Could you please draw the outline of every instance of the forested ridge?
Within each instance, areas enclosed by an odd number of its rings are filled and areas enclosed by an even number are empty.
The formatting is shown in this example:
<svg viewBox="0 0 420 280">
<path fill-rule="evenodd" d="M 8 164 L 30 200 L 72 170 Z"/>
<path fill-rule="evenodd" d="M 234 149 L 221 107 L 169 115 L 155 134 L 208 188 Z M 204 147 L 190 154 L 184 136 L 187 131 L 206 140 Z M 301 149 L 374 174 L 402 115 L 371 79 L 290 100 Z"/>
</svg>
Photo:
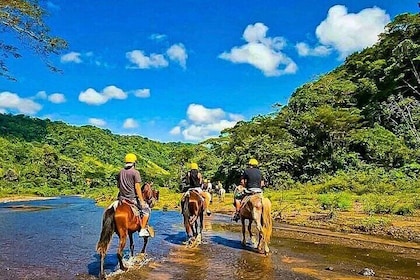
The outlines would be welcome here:
<svg viewBox="0 0 420 280">
<path fill-rule="evenodd" d="M 419 159 L 420 133 L 420 80 L 419 76 L 420 56 L 420 15 L 402 14 L 387 26 L 386 32 L 381 34 L 379 42 L 372 47 L 348 57 L 343 65 L 312 82 L 306 83 L 293 93 L 287 106 L 277 105 L 278 111 L 270 115 L 255 117 L 252 121 L 238 123 L 234 128 L 225 130 L 220 138 L 210 141 L 224 158 L 223 165 L 219 170 L 220 174 L 228 175 L 242 166 L 251 155 L 258 157 L 263 167 L 276 185 L 280 185 L 288 178 L 302 182 L 329 175 L 335 174 L 339 171 L 364 170 L 378 168 L 387 171 L 404 168 L 417 172 Z"/>
<path fill-rule="evenodd" d="M 238 176 L 250 157 L 257 157 L 271 188 L 279 190 L 297 190 L 301 193 L 317 198 L 316 207 L 345 210 L 351 208 L 353 202 L 362 203 L 366 212 L 406 214 L 420 208 L 420 26 L 420 14 L 401 14 L 388 24 L 378 43 L 371 47 L 349 56 L 342 65 L 331 72 L 301 86 L 294 92 L 286 105 L 277 104 L 277 111 L 273 114 L 254 117 L 250 122 L 241 122 L 231 129 L 226 129 L 219 138 L 207 141 L 223 159 L 218 169 L 217 176 L 227 178 L 228 184 L 238 182 Z M 287 198 L 278 198 L 279 205 Z M 293 192 L 282 192 L 284 196 Z"/>
<path fill-rule="evenodd" d="M 0 144 L 1 148 L 0 157 L 0 180 L 3 191 L 18 192 L 28 192 L 33 191 L 38 194 L 44 195 L 63 193 L 76 194 L 83 193 L 88 189 L 115 186 L 115 176 L 122 166 L 125 154 L 132 151 L 138 155 L 138 165 L 142 172 L 143 179 L 148 181 L 155 180 L 162 185 L 170 183 L 170 174 L 180 172 L 173 169 L 178 166 L 172 163 L 175 159 L 173 151 L 184 147 L 189 148 L 191 144 L 175 143 L 161 143 L 138 136 L 122 136 L 113 134 L 108 130 L 102 129 L 92 126 L 77 127 L 68 125 L 62 122 L 56 122 L 20 115 L 0 114 Z"/>
<path fill-rule="evenodd" d="M 307 193 L 313 192 L 319 195 L 320 204 L 327 208 L 345 208 L 348 196 L 355 196 L 371 205 L 371 211 L 378 212 L 411 213 L 420 207 L 420 78 L 420 16 L 416 14 L 400 14 L 388 26 L 376 45 L 349 56 L 342 65 L 331 72 L 301 86 L 294 92 L 287 105 L 275 104 L 276 112 L 269 115 L 257 116 L 250 121 L 237 123 L 233 128 L 224 130 L 218 138 L 209 139 L 200 144 L 170 143 L 161 143 L 138 136 L 126 136 L 114 135 L 110 131 L 90 126 L 75 127 L 64 123 L 38 119 L 25 116 L 0 115 L 0 184 L 3 193 L 7 193 L 32 189 L 39 194 L 54 193 L 57 189 L 61 193 L 83 193 L 92 188 L 98 189 L 115 186 L 114 177 L 121 165 L 125 152 L 135 152 L 139 158 L 139 167 L 146 180 L 154 180 L 159 185 L 177 189 L 181 181 L 181 177 L 191 161 L 197 161 L 206 178 L 221 180 L 227 187 L 238 182 L 238 178 L 250 157 L 257 158 L 271 190 L 296 190 L 304 188 Z M 388 196 L 384 203 L 375 198 L 384 194 Z"/>
</svg>

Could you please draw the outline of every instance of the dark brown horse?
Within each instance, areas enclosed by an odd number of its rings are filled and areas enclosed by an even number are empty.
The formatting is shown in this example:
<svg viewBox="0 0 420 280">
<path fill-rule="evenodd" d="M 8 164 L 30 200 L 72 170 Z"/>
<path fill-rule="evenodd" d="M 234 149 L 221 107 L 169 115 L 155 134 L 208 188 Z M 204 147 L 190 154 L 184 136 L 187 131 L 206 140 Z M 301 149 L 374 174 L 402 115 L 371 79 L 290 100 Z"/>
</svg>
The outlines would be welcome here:
<svg viewBox="0 0 420 280">
<path fill-rule="evenodd" d="M 187 245 L 192 246 L 198 245 L 201 242 L 203 226 L 204 214 L 204 200 L 198 192 L 194 190 L 189 190 L 185 197 L 184 201 L 182 203 L 182 212 L 184 220 L 184 224 L 187 236 Z"/>
<path fill-rule="evenodd" d="M 119 246 L 117 251 L 117 255 L 121 271 L 122 270 L 127 270 L 123 263 L 123 251 L 125 247 L 128 235 L 130 243 L 130 254 L 132 258 L 134 255 L 134 251 L 133 234 L 141 229 L 140 226 L 139 217 L 134 214 L 132 209 L 133 205 L 122 201 L 118 201 L 106 209 L 103 216 L 101 235 L 97 245 L 97 251 L 100 256 L 100 272 L 99 276 L 101 279 L 105 279 L 104 266 L 104 259 L 109 246 L 110 240 L 115 232 L 119 238 Z M 149 204 L 150 208 L 152 208 L 159 197 L 159 192 L 152 189 L 150 184 L 147 183 L 142 186 L 142 192 L 144 200 Z M 144 244 L 141 253 L 144 254 L 149 237 L 144 237 Z M 154 231 L 150 226 L 149 231 Z M 117 203 L 117 207 L 113 205 Z"/>
<path fill-rule="evenodd" d="M 243 199 L 243 205 L 240 210 L 240 217 L 242 225 L 242 245 L 246 246 L 245 227 L 245 220 L 249 220 L 248 225 L 248 231 L 253 245 L 257 247 L 258 251 L 267 255 L 269 253 L 269 249 L 268 245 L 270 241 L 272 233 L 271 202 L 268 198 L 262 196 L 262 194 L 253 194 Z M 258 234 L 258 245 L 254 236 L 252 232 L 252 223 L 255 221 Z"/>
</svg>

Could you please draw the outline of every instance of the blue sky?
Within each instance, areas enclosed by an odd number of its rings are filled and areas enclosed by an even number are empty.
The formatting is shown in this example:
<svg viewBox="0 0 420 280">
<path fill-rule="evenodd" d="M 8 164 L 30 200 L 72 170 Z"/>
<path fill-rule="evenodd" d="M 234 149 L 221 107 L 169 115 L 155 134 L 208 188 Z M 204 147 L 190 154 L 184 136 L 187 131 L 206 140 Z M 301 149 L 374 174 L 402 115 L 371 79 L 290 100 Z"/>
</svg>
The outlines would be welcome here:
<svg viewBox="0 0 420 280">
<path fill-rule="evenodd" d="M 41 59 L 17 43 L 23 58 L 5 60 L 17 82 L 0 78 L 0 113 L 21 114 L 63 122 L 77 126 L 90 124 L 110 130 L 115 134 L 137 135 L 164 142 L 174 141 L 197 142 L 219 135 L 222 129 L 233 126 L 236 122 L 272 112 L 276 103 L 286 104 L 295 89 L 342 64 L 346 56 L 375 43 L 384 26 L 397 15 L 405 12 L 418 13 L 417 1 L 399 0 L 325 1 L 301 0 L 297 1 L 181 0 L 177 1 L 159 0 L 151 1 L 129 0 L 112 1 L 106 0 L 80 0 L 74 1 L 52 0 L 43 2 L 50 15 L 46 19 L 52 34 L 66 39 L 70 47 L 59 55 L 50 57 L 53 64 L 63 70 L 62 74 L 50 72 Z"/>
</svg>

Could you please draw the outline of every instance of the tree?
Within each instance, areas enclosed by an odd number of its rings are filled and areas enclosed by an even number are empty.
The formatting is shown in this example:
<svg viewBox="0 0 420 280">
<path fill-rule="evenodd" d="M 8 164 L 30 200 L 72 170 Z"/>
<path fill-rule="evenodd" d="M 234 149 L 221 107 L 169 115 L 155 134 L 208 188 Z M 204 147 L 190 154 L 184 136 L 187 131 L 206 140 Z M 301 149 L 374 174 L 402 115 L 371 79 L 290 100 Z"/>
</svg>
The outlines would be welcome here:
<svg viewBox="0 0 420 280">
<path fill-rule="evenodd" d="M 58 54 L 59 51 L 67 47 L 66 41 L 60 38 L 51 36 L 50 31 L 48 27 L 42 19 L 46 15 L 46 11 L 39 5 L 37 0 L 0 0 L 0 29 L 2 33 L 10 32 L 26 46 L 31 48 L 37 55 L 41 57 L 49 68 L 53 71 L 60 71 L 50 63 L 47 58 L 51 54 Z M 20 58 L 19 48 L 12 43 L 12 44 L 0 40 L 0 75 L 12 80 L 16 80 L 10 73 L 5 60 L 10 57 L 16 58 Z"/>
</svg>

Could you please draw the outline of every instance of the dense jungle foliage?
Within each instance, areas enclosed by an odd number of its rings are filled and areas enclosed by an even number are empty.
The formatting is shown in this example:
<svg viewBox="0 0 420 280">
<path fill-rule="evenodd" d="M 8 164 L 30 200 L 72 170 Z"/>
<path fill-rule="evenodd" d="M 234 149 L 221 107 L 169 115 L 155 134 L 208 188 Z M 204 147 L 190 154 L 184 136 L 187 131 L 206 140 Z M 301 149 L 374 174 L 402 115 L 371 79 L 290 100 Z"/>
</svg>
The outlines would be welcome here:
<svg viewBox="0 0 420 280">
<path fill-rule="evenodd" d="M 57 122 L 24 116 L 0 115 L 0 183 L 1 193 L 31 192 L 43 195 L 62 193 L 83 194 L 115 186 L 114 177 L 121 166 L 125 152 L 135 152 L 139 158 L 139 168 L 144 179 L 177 190 L 190 161 L 197 161 L 206 178 L 223 181 L 228 189 L 237 182 L 240 174 L 250 157 L 257 158 L 271 190 L 295 190 L 304 188 L 317 194 L 323 207 L 339 208 L 344 206 L 348 196 L 356 196 L 371 206 L 373 212 L 411 213 L 420 206 L 420 16 L 416 14 L 400 14 L 388 25 L 377 44 L 360 52 L 350 55 L 342 65 L 329 73 L 303 85 L 293 93 L 287 105 L 275 104 L 276 112 L 268 115 L 254 117 L 251 121 L 238 123 L 235 127 L 224 130 L 218 138 L 210 139 L 199 144 L 171 143 L 161 143 L 138 136 L 124 136 L 114 135 L 109 131 L 90 126 L 76 127 Z M 383 203 L 377 199 L 378 195 L 386 195 L 389 201 Z M 400 207 L 389 208 L 388 206 L 403 203 Z"/>
</svg>

